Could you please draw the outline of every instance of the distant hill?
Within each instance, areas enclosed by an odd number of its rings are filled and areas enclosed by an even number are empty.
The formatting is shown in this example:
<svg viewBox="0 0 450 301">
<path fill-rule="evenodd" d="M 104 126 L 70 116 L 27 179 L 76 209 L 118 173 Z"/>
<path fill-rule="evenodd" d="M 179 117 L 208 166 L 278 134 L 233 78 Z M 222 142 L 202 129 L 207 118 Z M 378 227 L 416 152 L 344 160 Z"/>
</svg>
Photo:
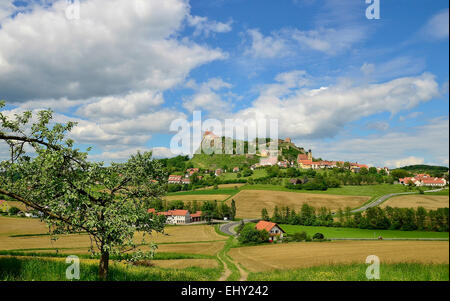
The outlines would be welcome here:
<svg viewBox="0 0 450 301">
<path fill-rule="evenodd" d="M 206 169 L 211 169 L 222 168 L 226 165 L 228 168 L 250 166 L 260 161 L 260 155 L 258 150 L 256 155 L 218 154 L 214 154 L 210 155 L 206 154 L 196 154 L 190 161 L 193 165 L 195 167 Z M 281 160 L 296 161 L 298 154 L 304 154 L 305 152 L 304 148 L 296 146 L 295 144 L 289 141 L 280 140 L 278 141 L 279 159 Z M 248 149 L 248 141 L 244 141 L 244 152 L 247 153 Z M 270 141 L 270 138 L 258 138 L 260 142 Z M 225 140 L 230 138 L 222 137 L 222 145 L 225 146 Z M 235 149 L 237 141 L 233 139 L 233 146 Z"/>
<path fill-rule="evenodd" d="M 401 169 L 413 172 L 414 171 L 419 171 L 417 172 L 424 171 L 433 171 L 444 172 L 448 172 L 449 168 L 444 166 L 440 166 L 424 165 L 411 165 L 399 168 L 400 169 Z"/>
<path fill-rule="evenodd" d="M 410 165 L 395 169 L 393 170 L 404 170 L 408 172 L 413 174 L 422 173 L 430 174 L 432 176 L 436 176 L 440 177 L 444 175 L 444 174 L 448 174 L 449 168 L 444 166 L 438 166 L 426 165 L 422 164 L 420 165 Z"/>
</svg>

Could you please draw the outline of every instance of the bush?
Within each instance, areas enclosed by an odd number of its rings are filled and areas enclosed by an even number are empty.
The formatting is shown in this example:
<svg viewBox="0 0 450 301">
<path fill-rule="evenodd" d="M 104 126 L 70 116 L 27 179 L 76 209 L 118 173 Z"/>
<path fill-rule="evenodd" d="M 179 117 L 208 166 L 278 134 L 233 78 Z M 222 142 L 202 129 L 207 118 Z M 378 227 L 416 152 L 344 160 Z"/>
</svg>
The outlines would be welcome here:
<svg viewBox="0 0 450 301">
<path fill-rule="evenodd" d="M 244 244 L 249 243 L 260 243 L 267 242 L 269 239 L 269 234 L 267 231 L 263 230 L 264 231 L 259 231 L 252 226 L 254 225 L 248 224 L 244 226 L 244 227 L 240 232 L 238 240 L 239 240 L 239 242 Z"/>
<path fill-rule="evenodd" d="M 12 207 L 8 210 L 8 214 L 11 215 L 17 215 L 20 211 L 20 209 L 16 207 Z"/>
<path fill-rule="evenodd" d="M 320 240 L 324 239 L 324 235 L 321 233 L 316 233 L 313 235 L 313 239 L 316 240 Z"/>
<path fill-rule="evenodd" d="M 298 232 L 293 234 L 292 236 L 292 240 L 298 242 L 304 241 L 306 240 L 308 235 L 307 234 L 305 231 L 301 231 L 303 232 Z"/>
</svg>

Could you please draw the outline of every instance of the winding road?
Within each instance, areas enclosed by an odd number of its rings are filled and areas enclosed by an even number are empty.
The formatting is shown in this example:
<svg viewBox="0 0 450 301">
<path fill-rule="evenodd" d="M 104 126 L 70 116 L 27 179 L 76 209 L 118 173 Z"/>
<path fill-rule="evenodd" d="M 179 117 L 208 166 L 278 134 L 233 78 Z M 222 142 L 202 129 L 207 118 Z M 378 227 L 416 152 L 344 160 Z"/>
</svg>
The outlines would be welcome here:
<svg viewBox="0 0 450 301">
<path fill-rule="evenodd" d="M 392 197 L 401 195 L 418 194 L 418 192 L 404 192 L 402 193 L 393 193 L 381 196 L 381 197 L 373 201 L 358 208 L 351 211 L 353 213 L 361 212 L 373 207 L 377 206 L 382 203 L 388 199 Z M 439 188 L 441 189 L 436 189 L 425 191 L 424 192 L 426 193 L 431 192 L 435 192 L 440 191 L 444 188 Z"/>
</svg>

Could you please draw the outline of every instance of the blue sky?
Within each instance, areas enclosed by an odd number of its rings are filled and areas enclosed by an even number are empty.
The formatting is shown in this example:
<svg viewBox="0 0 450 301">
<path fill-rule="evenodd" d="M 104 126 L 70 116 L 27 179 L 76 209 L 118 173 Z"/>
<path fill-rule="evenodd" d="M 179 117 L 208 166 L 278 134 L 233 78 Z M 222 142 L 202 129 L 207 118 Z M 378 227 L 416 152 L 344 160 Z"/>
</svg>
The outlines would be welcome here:
<svg viewBox="0 0 450 301">
<path fill-rule="evenodd" d="M 93 145 L 92 159 L 108 161 L 121 161 L 137 150 L 153 150 L 156 156 L 170 156 L 169 143 L 175 133 L 169 131 L 170 122 L 177 118 L 191 119 L 193 110 L 201 110 L 205 118 L 250 118 L 254 116 L 279 119 L 280 137 L 291 137 L 298 145 L 313 149 L 314 156 L 332 160 L 347 160 L 392 167 L 420 163 L 448 165 L 449 60 L 448 1 L 400 0 L 380 0 L 380 19 L 366 19 L 366 10 L 369 5 L 363 0 L 340 1 L 336 0 L 212 0 L 208 1 L 160 0 L 81 0 L 79 18 L 70 18 L 67 1 L 42 0 L 38 1 L 2 1 L 0 5 L 0 98 L 7 100 L 9 113 L 31 109 L 53 108 L 58 121 L 77 120 L 79 125 L 72 134 L 81 147 Z"/>
</svg>

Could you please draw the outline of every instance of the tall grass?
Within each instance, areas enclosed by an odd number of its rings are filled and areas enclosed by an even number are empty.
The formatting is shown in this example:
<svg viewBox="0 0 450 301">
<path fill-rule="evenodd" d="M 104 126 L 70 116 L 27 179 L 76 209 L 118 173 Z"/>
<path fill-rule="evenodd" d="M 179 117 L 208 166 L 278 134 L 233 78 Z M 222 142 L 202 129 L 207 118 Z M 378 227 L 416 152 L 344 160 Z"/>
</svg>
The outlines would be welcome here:
<svg viewBox="0 0 450 301">
<path fill-rule="evenodd" d="M 120 264 L 112 262 L 109 271 L 108 280 L 113 281 L 200 281 L 215 280 L 219 278 L 222 270 L 219 268 L 204 268 L 192 267 L 181 269 L 167 269 L 155 267 L 143 267 Z M 66 270 L 69 265 L 62 261 L 8 257 L 6 258 L 0 258 L 0 281 L 66 281 Z M 81 262 L 80 267 L 80 281 L 98 281 L 98 264 Z"/>
<path fill-rule="evenodd" d="M 265 272 L 253 273 L 249 273 L 248 281 L 367 281 L 366 272 L 368 265 L 360 264 L 351 264 L 349 265 L 329 265 L 299 269 L 283 270 L 277 270 Z M 407 263 L 399 263 L 397 264 L 380 264 L 380 281 L 449 281 L 449 264 L 429 264 Z"/>
</svg>

